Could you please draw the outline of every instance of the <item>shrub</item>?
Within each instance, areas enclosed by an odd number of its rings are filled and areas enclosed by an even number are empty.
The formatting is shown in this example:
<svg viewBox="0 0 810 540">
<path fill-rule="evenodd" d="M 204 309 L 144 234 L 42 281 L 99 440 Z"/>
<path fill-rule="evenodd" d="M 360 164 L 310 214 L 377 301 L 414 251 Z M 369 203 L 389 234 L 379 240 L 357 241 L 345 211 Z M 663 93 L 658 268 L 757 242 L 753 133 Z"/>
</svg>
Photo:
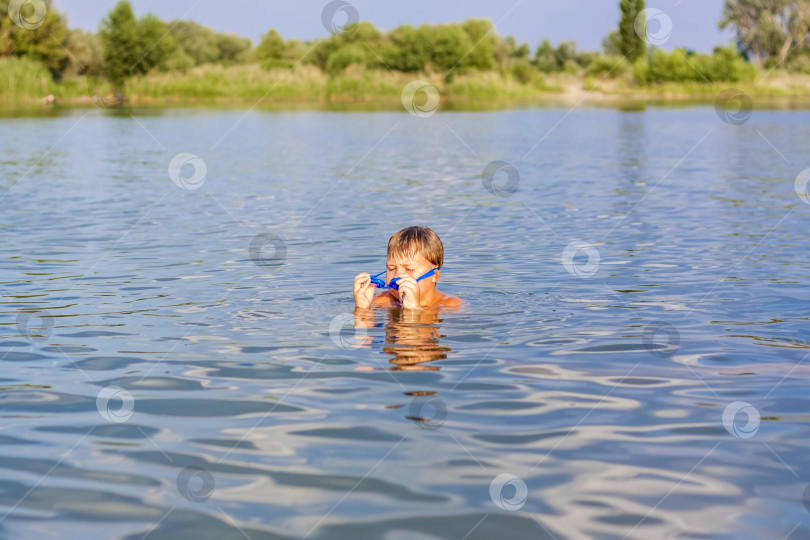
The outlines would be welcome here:
<svg viewBox="0 0 810 540">
<path fill-rule="evenodd" d="M 810 74 L 810 55 L 806 54 L 802 54 L 792 59 L 788 64 L 788 69 L 793 72 L 801 73 Z"/>
<path fill-rule="evenodd" d="M 753 65 L 749 64 L 732 49 L 728 48 L 717 48 L 712 55 L 691 52 L 684 49 L 676 49 L 668 53 L 657 48 L 648 58 L 641 58 L 634 63 L 634 77 L 637 82 L 643 84 L 670 82 L 695 82 L 702 83 L 725 82 L 734 82 L 752 80 L 756 75 L 756 70 Z"/>
<path fill-rule="evenodd" d="M 527 84 L 531 82 L 539 76 L 538 70 L 526 59 L 517 59 L 512 64 L 509 69 L 512 75 L 522 84 Z"/>
<path fill-rule="evenodd" d="M 563 70 L 565 73 L 574 75 L 578 74 L 581 68 L 579 64 L 573 59 L 568 59 L 570 60 L 566 60 L 563 66 Z"/>
<path fill-rule="evenodd" d="M 381 55 L 384 61 L 392 70 L 404 72 L 412 72 L 423 71 L 430 57 L 430 52 L 420 30 L 408 25 L 403 25 L 394 29 L 390 34 L 390 43 L 383 46 Z"/>
<path fill-rule="evenodd" d="M 326 66 L 326 71 L 331 74 L 335 74 L 345 70 L 350 64 L 366 65 L 367 57 L 365 50 L 359 44 L 350 44 L 339 49 L 331 54 L 328 59 Z"/>
<path fill-rule="evenodd" d="M 649 84 L 649 60 L 645 57 L 641 57 L 634 61 L 632 66 L 633 76 L 634 79 L 638 84 L 645 85 Z"/>
<path fill-rule="evenodd" d="M 588 75 L 598 77 L 603 76 L 611 78 L 618 77 L 630 71 L 630 65 L 623 57 L 617 56 L 607 56 L 597 55 L 588 66 L 586 71 Z"/>
</svg>

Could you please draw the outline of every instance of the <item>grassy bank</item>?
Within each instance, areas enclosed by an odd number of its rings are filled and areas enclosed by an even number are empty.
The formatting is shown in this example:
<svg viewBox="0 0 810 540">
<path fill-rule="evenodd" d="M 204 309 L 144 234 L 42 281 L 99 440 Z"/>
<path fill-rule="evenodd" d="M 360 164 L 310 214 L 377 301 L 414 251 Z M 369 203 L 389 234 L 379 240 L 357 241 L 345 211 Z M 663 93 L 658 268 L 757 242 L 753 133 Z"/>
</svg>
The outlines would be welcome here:
<svg viewBox="0 0 810 540">
<path fill-rule="evenodd" d="M 125 92 L 132 102 L 143 102 L 216 99 L 253 100 L 264 98 L 269 100 L 292 101 L 399 101 L 404 87 L 418 78 L 435 86 L 443 97 L 454 99 L 488 99 L 509 100 L 540 98 L 554 88 L 548 86 L 541 76 L 524 84 L 511 76 L 493 72 L 482 72 L 456 77 L 452 83 L 445 83 L 440 74 L 430 73 L 409 74 L 382 70 L 367 70 L 352 66 L 336 76 L 331 76 L 311 65 L 298 66 L 293 69 L 276 68 L 268 70 L 257 64 L 231 66 L 205 65 L 182 72 L 154 73 L 130 79 Z M 80 77 L 64 81 L 55 88 L 56 99 L 80 101 L 110 88 L 98 85 L 98 81 Z"/>
<path fill-rule="evenodd" d="M 810 107 L 810 75 L 788 74 L 783 72 L 759 73 L 753 80 L 728 83 L 675 82 L 638 85 L 629 74 L 588 74 L 584 69 L 577 73 L 534 74 L 519 78 L 510 72 L 490 71 L 458 75 L 448 82 L 436 73 L 407 73 L 371 70 L 352 65 L 337 76 L 331 76 L 311 65 L 298 66 L 293 69 L 276 68 L 268 70 L 257 64 L 242 64 L 232 66 L 204 65 L 181 72 L 154 72 L 131 79 L 126 88 L 128 100 L 133 105 L 168 105 L 225 102 L 255 102 L 261 98 L 268 103 L 365 103 L 398 108 L 404 86 L 415 79 L 423 80 L 437 87 L 444 103 L 460 108 L 475 108 L 482 103 L 500 104 L 558 101 L 620 101 L 625 100 L 682 101 L 686 100 L 709 101 L 720 92 L 731 86 L 753 97 L 768 98 L 791 98 Z M 54 83 L 45 68 L 36 62 L 18 58 L 0 59 L 0 107 L 9 108 L 41 105 L 43 98 L 52 93 L 57 104 L 78 106 L 87 105 L 111 92 L 110 86 L 92 77 L 72 77 Z"/>
<path fill-rule="evenodd" d="M 7 108 L 28 105 L 41 102 L 42 98 L 54 92 L 56 87 L 48 70 L 41 63 L 25 58 L 7 57 L 0 59 L 0 107 Z"/>
</svg>

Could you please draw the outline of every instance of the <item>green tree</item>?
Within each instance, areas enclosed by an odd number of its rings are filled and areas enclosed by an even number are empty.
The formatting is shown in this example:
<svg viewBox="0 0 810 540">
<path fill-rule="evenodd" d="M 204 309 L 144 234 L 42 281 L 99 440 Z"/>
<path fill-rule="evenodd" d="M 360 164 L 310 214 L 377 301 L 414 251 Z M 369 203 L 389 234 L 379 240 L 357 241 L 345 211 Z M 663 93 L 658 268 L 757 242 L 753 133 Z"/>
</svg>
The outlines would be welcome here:
<svg viewBox="0 0 810 540">
<path fill-rule="evenodd" d="M 810 0 L 726 0 L 719 26 L 722 30 L 729 27 L 735 30 L 738 49 L 756 64 L 762 64 L 766 58 L 775 58 L 778 64 L 784 63 L 792 50 L 798 53 L 807 49 L 808 32 L 810 32 Z"/>
<path fill-rule="evenodd" d="M 613 30 L 603 39 L 602 46 L 605 55 L 612 56 L 621 56 L 621 37 L 618 30 Z"/>
<path fill-rule="evenodd" d="M 502 39 L 498 39 L 494 52 L 494 58 L 496 63 L 502 66 L 507 64 L 510 59 L 519 59 L 529 61 L 531 51 L 528 42 L 523 42 L 518 46 L 514 37 L 509 35 Z"/>
<path fill-rule="evenodd" d="M 217 47 L 219 52 L 219 61 L 225 64 L 233 64 L 241 62 L 245 60 L 252 46 L 250 39 L 233 34 L 221 33 L 217 33 L 215 38 Z"/>
<path fill-rule="evenodd" d="M 118 90 L 122 90 L 128 78 L 134 75 L 144 74 L 154 68 L 163 69 L 176 68 L 176 58 L 177 44 L 175 39 L 169 32 L 168 25 L 150 12 L 139 19 L 135 18 L 131 5 L 127 0 L 120 0 L 102 22 L 100 31 L 106 75 L 111 84 Z"/>
<path fill-rule="evenodd" d="M 810 0 L 800 0 L 795 2 L 790 2 L 786 10 L 782 11 L 785 38 L 779 50 L 778 57 L 778 64 L 784 65 L 788 57 L 789 52 L 794 49 L 799 53 L 808 50 L 808 38 L 810 38 Z"/>
<path fill-rule="evenodd" d="M 436 71 L 448 72 L 452 69 L 454 73 L 463 73 L 468 66 L 468 53 L 471 49 L 473 44 L 468 34 L 457 24 L 447 24 L 443 25 L 425 26 L 420 28 L 429 46 L 430 56 L 430 62 Z"/>
<path fill-rule="evenodd" d="M 77 29 L 71 29 L 68 34 L 64 45 L 69 54 L 69 62 L 65 72 L 65 76 L 76 76 L 76 75 L 97 77 L 103 75 L 104 71 L 104 62 L 103 49 L 100 37 L 98 35 L 90 33 Z"/>
<path fill-rule="evenodd" d="M 171 59 L 167 62 L 188 65 L 190 60 L 190 65 L 200 65 L 209 63 L 235 64 L 249 60 L 252 44 L 250 40 L 234 34 L 216 32 L 210 28 L 189 20 L 177 20 L 168 23 L 169 31 L 177 44 L 178 51 L 175 51 Z"/>
<path fill-rule="evenodd" d="M 558 69 L 562 69 L 565 68 L 566 64 L 570 62 L 576 62 L 578 57 L 576 41 L 566 41 L 560 43 L 554 53 L 555 62 Z"/>
<path fill-rule="evenodd" d="M 294 39 L 286 40 L 286 48 L 285 55 L 289 62 L 293 65 L 300 62 L 304 63 L 311 53 L 311 43 L 306 43 L 300 40 Z"/>
<path fill-rule="evenodd" d="M 385 53 L 385 41 L 379 31 L 369 22 L 360 22 L 344 26 L 343 32 L 331 34 L 328 38 L 316 41 L 311 51 L 305 59 L 306 63 L 315 64 L 323 70 L 327 70 L 327 65 L 331 57 L 341 49 L 353 45 L 357 47 L 351 47 L 351 52 L 343 52 L 332 63 L 333 68 L 343 63 L 352 56 L 355 60 L 359 60 L 358 47 L 364 49 L 362 63 L 366 64 L 367 54 L 372 55 L 368 48 L 377 48 L 381 51 L 376 53 L 378 56 Z"/>
<path fill-rule="evenodd" d="M 488 19 L 469 19 L 460 25 L 471 41 L 472 47 L 466 54 L 465 62 L 467 67 L 483 71 L 493 69 L 496 63 L 494 54 L 498 41 L 492 22 Z"/>
<path fill-rule="evenodd" d="M 262 37 L 255 51 L 255 56 L 257 60 L 269 65 L 278 64 L 282 63 L 286 50 L 286 45 L 282 36 L 276 30 L 272 29 Z"/>
<path fill-rule="evenodd" d="M 330 55 L 326 67 L 326 71 L 331 74 L 336 74 L 344 70 L 350 65 L 355 64 L 365 66 L 368 61 L 368 56 L 366 50 L 360 45 L 356 43 L 351 43 L 340 48 Z"/>
<path fill-rule="evenodd" d="M 381 32 L 369 22 L 362 21 L 344 27 L 343 31 L 335 36 L 338 43 L 338 48 L 330 53 L 327 61 L 326 70 L 331 73 L 335 73 L 344 69 L 352 64 L 361 65 L 368 68 L 380 67 L 386 63 L 379 54 L 384 51 L 384 45 L 386 40 Z"/>
<path fill-rule="evenodd" d="M 100 33 L 104 50 L 105 72 L 108 79 L 117 90 L 122 90 L 127 79 L 132 75 L 132 70 L 141 59 L 142 53 L 138 33 L 138 25 L 130 4 L 127 0 L 120 0 L 102 22 Z"/>
<path fill-rule="evenodd" d="M 341 45 L 339 41 L 339 37 L 335 34 L 331 34 L 328 38 L 315 41 L 312 47 L 312 52 L 304 59 L 305 63 L 317 65 L 322 70 L 326 68 L 326 65 L 331 54 L 337 50 Z"/>
<path fill-rule="evenodd" d="M 137 21 L 136 29 L 137 35 L 137 47 L 141 56 L 132 69 L 133 73 L 143 74 L 154 68 L 164 68 L 167 62 L 177 47 L 176 40 L 168 31 L 168 25 L 153 14 L 148 13 Z"/>
<path fill-rule="evenodd" d="M 338 40 L 341 45 L 356 43 L 357 44 L 365 44 L 371 47 L 381 44 L 383 37 L 381 32 L 370 22 L 363 21 L 345 26 L 342 32 L 337 35 Z"/>
<path fill-rule="evenodd" d="M 644 17 L 641 13 L 645 8 L 645 4 L 644 0 L 620 0 L 621 19 L 619 25 L 619 53 L 624 56 L 631 62 L 646 55 L 646 50 L 645 41 L 636 33 L 636 21 L 639 16 Z M 639 28 L 646 28 L 645 21 L 638 20 Z"/>
<path fill-rule="evenodd" d="M 738 49 L 756 64 L 761 64 L 766 55 L 766 35 L 765 24 L 763 24 L 763 18 L 768 9 L 764 2 L 771 3 L 771 0 L 727 0 L 724 6 L 723 13 L 719 23 L 721 30 L 731 26 L 736 32 Z"/>
<path fill-rule="evenodd" d="M 530 47 L 528 42 L 522 42 L 517 48 L 511 56 L 514 58 L 528 59 L 530 54 Z"/>
<path fill-rule="evenodd" d="M 184 49 L 178 46 L 171 55 L 165 62 L 165 69 L 168 71 L 179 71 L 184 72 L 195 65 L 194 59 L 186 53 Z"/>
<path fill-rule="evenodd" d="M 430 59 L 430 53 L 422 31 L 410 25 L 403 25 L 394 29 L 389 35 L 389 42 L 383 46 L 381 55 L 386 64 L 394 71 L 411 72 L 424 71 Z"/>
<path fill-rule="evenodd" d="M 306 44 L 298 40 L 289 40 L 285 41 L 281 35 L 275 30 L 271 29 L 268 33 L 263 36 L 259 44 L 253 52 L 253 58 L 262 63 L 263 68 L 270 69 L 276 67 L 291 67 L 300 61 L 308 60 L 313 64 L 312 54 L 308 54 L 311 50 Z M 323 64 L 318 64 L 321 69 L 326 69 L 326 64 L 329 58 L 328 56 L 323 60 Z"/>
<path fill-rule="evenodd" d="M 31 3 L 26 3 L 21 6 L 20 15 L 32 23 L 27 28 L 13 22 L 9 10 L 10 0 L 0 0 L 0 56 L 25 56 L 43 63 L 51 72 L 53 76 L 58 77 L 68 64 L 67 54 L 63 48 L 63 44 L 67 36 L 68 28 L 58 11 L 54 9 L 50 0 L 44 0 L 45 10 L 43 19 L 37 20 L 30 20 L 36 15 Z"/>
<path fill-rule="evenodd" d="M 539 70 L 546 73 L 550 73 L 558 70 L 555 54 L 555 50 L 550 41 L 545 39 L 538 47 L 535 53 L 534 62 Z"/>
<path fill-rule="evenodd" d="M 182 20 L 170 22 L 170 32 L 175 39 L 179 48 L 188 56 L 192 58 L 194 65 L 199 65 L 218 61 L 220 57 L 220 50 L 217 43 L 216 33 L 209 28 L 192 21 Z"/>
</svg>

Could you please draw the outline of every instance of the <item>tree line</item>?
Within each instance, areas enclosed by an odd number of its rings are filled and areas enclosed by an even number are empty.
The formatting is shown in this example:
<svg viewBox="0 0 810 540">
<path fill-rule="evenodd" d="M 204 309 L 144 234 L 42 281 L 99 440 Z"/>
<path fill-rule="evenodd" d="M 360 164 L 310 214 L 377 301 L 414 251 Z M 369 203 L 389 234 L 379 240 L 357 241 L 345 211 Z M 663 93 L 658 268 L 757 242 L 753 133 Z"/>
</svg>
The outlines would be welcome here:
<svg viewBox="0 0 810 540">
<path fill-rule="evenodd" d="M 738 48 L 749 59 L 756 64 L 769 66 L 784 65 L 805 71 L 810 71 L 810 55 L 807 50 L 810 43 L 810 0 L 727 0 L 719 24 L 720 28 L 730 28 L 735 31 Z"/>
<path fill-rule="evenodd" d="M 216 31 L 191 21 L 163 21 L 151 13 L 137 19 L 128 0 L 120 0 L 104 19 L 97 34 L 68 28 L 66 18 L 52 6 L 51 0 L 43 0 L 47 11 L 36 27 L 25 28 L 13 22 L 9 12 L 9 0 L 0 0 L 0 57 L 21 56 L 42 62 L 56 79 L 77 76 L 107 77 L 113 85 L 121 88 L 129 77 L 153 71 L 185 70 L 204 64 L 258 63 L 268 69 L 305 64 L 315 65 L 328 74 L 339 74 L 351 66 L 405 72 L 438 72 L 450 77 L 470 71 L 498 70 L 510 73 L 522 82 L 531 81 L 537 74 L 559 72 L 614 73 L 631 70 L 638 83 L 672 80 L 700 80 L 719 72 L 732 79 L 741 76 L 743 60 L 764 68 L 778 65 L 793 70 L 810 72 L 810 0 L 726 0 L 719 27 L 735 30 L 736 48 L 717 48 L 713 55 L 699 55 L 684 48 L 669 53 L 647 45 L 638 33 L 638 18 L 643 16 L 645 0 L 620 0 L 621 20 L 617 28 L 604 39 L 602 52 L 579 51 L 575 42 L 567 41 L 554 45 L 546 39 L 533 49 L 527 42 L 519 43 L 511 36 L 499 37 L 488 19 L 470 19 L 460 23 L 413 26 L 405 24 L 384 32 L 367 21 L 351 24 L 325 38 L 309 42 L 283 38 L 276 30 L 269 30 L 254 47 L 250 39 Z M 22 5 L 30 11 L 33 1 Z"/>
</svg>

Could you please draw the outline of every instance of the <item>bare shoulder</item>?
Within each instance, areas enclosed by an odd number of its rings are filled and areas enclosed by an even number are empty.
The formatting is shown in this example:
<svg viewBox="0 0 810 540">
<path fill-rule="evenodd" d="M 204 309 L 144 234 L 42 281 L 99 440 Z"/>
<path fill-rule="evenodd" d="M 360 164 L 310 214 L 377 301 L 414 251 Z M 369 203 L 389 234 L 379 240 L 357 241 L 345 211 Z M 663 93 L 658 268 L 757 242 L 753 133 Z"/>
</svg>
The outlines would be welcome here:
<svg viewBox="0 0 810 540">
<path fill-rule="evenodd" d="M 449 295 L 444 295 L 437 304 L 445 307 L 456 307 L 460 306 L 464 303 L 460 298 Z"/>
</svg>

